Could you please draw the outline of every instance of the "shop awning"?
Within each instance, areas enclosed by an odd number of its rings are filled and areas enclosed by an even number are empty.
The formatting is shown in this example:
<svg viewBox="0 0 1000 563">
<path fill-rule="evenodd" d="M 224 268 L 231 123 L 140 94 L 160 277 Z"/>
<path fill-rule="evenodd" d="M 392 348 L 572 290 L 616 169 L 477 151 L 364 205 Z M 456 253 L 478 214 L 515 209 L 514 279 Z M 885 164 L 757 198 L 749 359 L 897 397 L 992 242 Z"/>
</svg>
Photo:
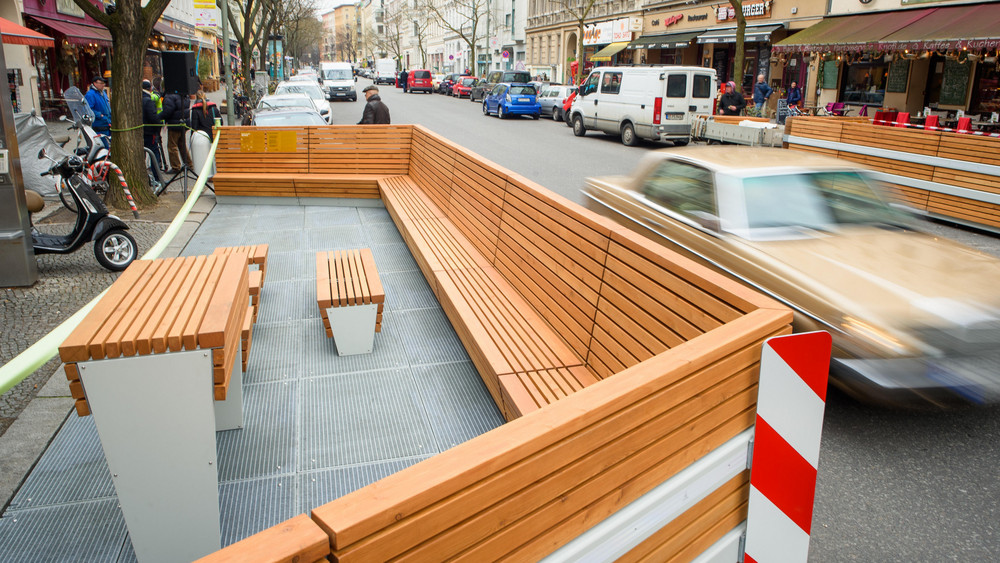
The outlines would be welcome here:
<svg viewBox="0 0 1000 563">
<path fill-rule="evenodd" d="M 630 44 L 627 42 L 618 42 L 616 43 L 612 43 L 597 52 L 593 55 L 589 57 L 589 61 L 602 62 L 607 62 L 611 60 L 612 56 L 625 49 Z"/>
<path fill-rule="evenodd" d="M 196 44 L 201 44 L 193 35 L 181 30 L 172 28 L 167 23 L 160 21 L 154 22 L 154 32 L 161 34 L 168 42 L 187 45 Z"/>
<path fill-rule="evenodd" d="M 628 49 L 644 48 L 651 49 L 666 49 L 685 48 L 689 46 L 692 39 L 704 32 L 702 31 L 689 31 L 670 34 L 666 34 L 643 36 L 633 41 L 628 44 Z"/>
<path fill-rule="evenodd" d="M 0 34 L 5 45 L 25 45 L 35 47 L 54 47 L 54 41 L 52 38 L 27 28 L 16 23 L 0 17 Z"/>
<path fill-rule="evenodd" d="M 74 23 L 33 15 L 29 16 L 39 23 L 48 27 L 64 35 L 69 43 L 79 45 L 97 44 L 98 45 L 108 47 L 112 46 L 112 40 L 109 31 L 105 28 Z"/>
<path fill-rule="evenodd" d="M 827 18 L 812 26 L 775 44 L 773 52 L 828 52 L 934 50 L 940 51 L 966 49 L 977 50 L 993 50 L 1000 47 L 1000 4 L 992 3 L 862 14 Z"/>
<path fill-rule="evenodd" d="M 698 35 L 697 40 L 698 44 L 715 43 L 735 43 L 737 31 L 735 27 L 711 30 Z M 778 25 L 754 26 L 746 26 L 744 33 L 744 42 L 765 42 L 769 41 L 773 32 L 784 27 L 783 23 Z"/>
</svg>

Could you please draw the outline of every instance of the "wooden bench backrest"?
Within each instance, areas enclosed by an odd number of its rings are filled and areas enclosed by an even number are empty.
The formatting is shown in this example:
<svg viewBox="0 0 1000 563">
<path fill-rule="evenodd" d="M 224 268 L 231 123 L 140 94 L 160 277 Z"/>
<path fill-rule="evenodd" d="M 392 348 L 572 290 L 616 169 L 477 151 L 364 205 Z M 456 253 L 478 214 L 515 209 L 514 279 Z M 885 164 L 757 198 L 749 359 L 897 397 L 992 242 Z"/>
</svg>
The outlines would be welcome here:
<svg viewBox="0 0 1000 563">
<path fill-rule="evenodd" d="M 245 127 L 228 126 L 220 128 L 220 138 L 216 156 L 216 173 L 258 173 L 264 175 L 296 174 L 309 172 L 309 131 L 313 128 L 293 127 Z"/>
<path fill-rule="evenodd" d="M 497 560 L 507 556 L 517 560 L 537 560 L 648 491 L 753 423 L 756 394 L 756 370 L 762 338 L 788 332 L 789 311 L 758 310 L 708 335 L 701 336 L 515 421 L 313 510 L 312 517 L 330 535 L 338 562 L 387 560 L 400 555 L 419 560 L 446 560 L 458 554 L 475 561 Z M 742 487 L 731 488 L 724 513 L 738 519 L 745 518 L 745 474 Z M 688 536 L 679 547 L 697 554 L 718 539 L 719 533 Z M 699 504 L 682 515 L 681 522 L 694 522 L 714 508 Z"/>
<path fill-rule="evenodd" d="M 364 126 L 341 126 L 331 127 L 317 126 L 307 128 L 308 144 L 308 173 L 313 174 L 338 174 L 393 175 L 406 174 L 409 169 L 411 127 L 403 125 L 368 125 Z"/>
</svg>

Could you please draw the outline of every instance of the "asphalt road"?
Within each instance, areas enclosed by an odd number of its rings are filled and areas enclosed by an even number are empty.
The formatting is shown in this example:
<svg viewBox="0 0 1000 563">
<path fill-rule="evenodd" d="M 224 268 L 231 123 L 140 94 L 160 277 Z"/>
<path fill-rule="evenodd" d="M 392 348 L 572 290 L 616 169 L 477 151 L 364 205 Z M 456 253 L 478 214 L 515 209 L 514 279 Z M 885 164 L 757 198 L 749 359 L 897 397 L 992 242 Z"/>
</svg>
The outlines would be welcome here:
<svg viewBox="0 0 1000 563">
<path fill-rule="evenodd" d="M 1000 407 L 940 413 L 897 412 L 864 406 L 832 390 L 827 404 L 810 547 L 811 561 L 970 561 L 998 561 L 1000 550 Z M 624 147 L 617 138 L 592 133 L 577 139 L 565 124 L 523 117 L 506 120 L 482 116 L 481 104 L 434 94 L 402 94 L 402 90 L 381 86 L 381 98 L 390 107 L 393 123 L 418 123 L 574 201 L 582 202 L 580 191 L 585 177 L 629 173 L 644 153 L 660 146 Z M 929 222 L 930 230 L 1000 256 L 1000 238 Z M 357 102 L 331 103 L 335 124 L 357 123 L 364 107 L 363 98 Z M 370 83 L 360 78 L 359 89 Z"/>
</svg>

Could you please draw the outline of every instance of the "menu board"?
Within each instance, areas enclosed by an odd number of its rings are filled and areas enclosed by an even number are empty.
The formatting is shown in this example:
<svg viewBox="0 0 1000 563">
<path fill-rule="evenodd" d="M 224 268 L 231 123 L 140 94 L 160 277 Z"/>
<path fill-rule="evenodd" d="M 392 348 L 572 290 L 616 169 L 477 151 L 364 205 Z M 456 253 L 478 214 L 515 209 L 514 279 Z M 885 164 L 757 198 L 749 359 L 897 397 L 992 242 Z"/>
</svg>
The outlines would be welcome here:
<svg viewBox="0 0 1000 563">
<path fill-rule="evenodd" d="M 822 89 L 838 89 L 839 67 L 839 61 L 834 60 L 832 61 L 824 61 L 822 69 Z"/>
<path fill-rule="evenodd" d="M 956 61 L 946 58 L 945 63 L 939 103 L 940 105 L 957 106 L 965 106 L 969 80 L 972 63 L 961 64 Z"/>
<path fill-rule="evenodd" d="M 910 60 L 901 59 L 893 62 L 890 66 L 886 83 L 886 92 L 899 93 L 906 92 L 907 88 L 909 70 L 910 64 Z"/>
</svg>

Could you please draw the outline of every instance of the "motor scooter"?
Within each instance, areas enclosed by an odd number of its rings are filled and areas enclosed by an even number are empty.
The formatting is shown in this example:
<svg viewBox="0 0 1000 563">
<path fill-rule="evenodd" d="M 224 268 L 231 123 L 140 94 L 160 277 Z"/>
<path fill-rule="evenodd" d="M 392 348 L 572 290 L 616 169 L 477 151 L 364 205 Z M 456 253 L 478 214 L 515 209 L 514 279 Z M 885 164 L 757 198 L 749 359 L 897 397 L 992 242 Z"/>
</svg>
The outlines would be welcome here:
<svg viewBox="0 0 1000 563">
<path fill-rule="evenodd" d="M 102 200 L 93 190 L 83 173 L 84 163 L 80 156 L 70 155 L 55 161 L 43 149 L 38 152 L 38 159 L 47 158 L 54 163 L 43 175 L 59 175 L 63 180 L 63 189 L 68 191 L 76 209 L 77 217 L 72 231 L 67 235 L 45 234 L 32 227 L 31 237 L 35 254 L 68 254 L 74 252 L 90 241 L 94 242 L 95 257 L 102 266 L 112 271 L 123 271 L 138 256 L 138 247 L 133 237 L 126 232 L 130 227 L 120 219 L 109 213 Z M 29 206 L 29 214 L 37 210 L 37 206 Z"/>
</svg>

